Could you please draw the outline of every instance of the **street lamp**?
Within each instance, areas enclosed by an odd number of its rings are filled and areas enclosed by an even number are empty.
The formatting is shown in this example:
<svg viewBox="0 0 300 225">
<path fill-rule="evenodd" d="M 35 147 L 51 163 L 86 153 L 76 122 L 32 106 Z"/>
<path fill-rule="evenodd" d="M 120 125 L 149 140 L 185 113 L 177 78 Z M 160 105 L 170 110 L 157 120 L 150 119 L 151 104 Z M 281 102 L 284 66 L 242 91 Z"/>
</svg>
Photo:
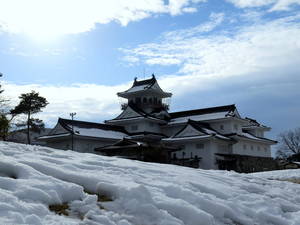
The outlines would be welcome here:
<svg viewBox="0 0 300 225">
<path fill-rule="evenodd" d="M 70 113 L 70 114 L 72 121 L 72 126 L 71 141 L 72 143 L 71 150 L 74 150 L 74 129 L 73 125 L 74 117 L 76 114 L 76 112 L 72 112 L 74 113 Z"/>
</svg>

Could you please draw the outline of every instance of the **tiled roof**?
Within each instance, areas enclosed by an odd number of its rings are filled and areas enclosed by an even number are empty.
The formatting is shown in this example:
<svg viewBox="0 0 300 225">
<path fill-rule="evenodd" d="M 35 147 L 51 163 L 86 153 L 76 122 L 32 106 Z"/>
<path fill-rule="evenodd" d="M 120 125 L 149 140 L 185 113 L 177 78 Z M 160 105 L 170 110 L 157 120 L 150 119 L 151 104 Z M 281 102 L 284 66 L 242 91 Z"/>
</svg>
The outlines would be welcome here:
<svg viewBox="0 0 300 225">
<path fill-rule="evenodd" d="M 104 130 L 108 130 L 117 131 L 125 133 L 127 133 L 123 126 L 119 126 L 106 124 L 90 122 L 76 120 L 72 120 L 68 119 L 59 118 L 58 123 L 62 125 L 66 130 L 71 131 L 72 131 L 72 124 L 74 127 L 85 128 L 94 128 Z"/>
<path fill-rule="evenodd" d="M 143 110 L 132 103 L 129 103 L 124 111 L 119 115 L 115 118 L 110 120 L 107 120 L 108 123 L 110 121 L 123 120 L 137 118 L 141 117 L 146 118 L 148 118 L 156 120 L 160 120 L 165 121 L 167 118 L 168 120 L 168 114 L 166 113 L 165 118 L 161 118 L 159 117 L 159 113 L 155 112 L 156 113 L 148 113 Z M 139 115 L 132 117 L 122 117 L 123 113 L 125 112 L 128 107 L 130 107 L 133 111 L 137 113 Z"/>
<path fill-rule="evenodd" d="M 127 97 L 131 95 L 131 94 L 138 93 L 142 91 L 148 90 L 160 95 L 162 97 L 171 97 L 172 94 L 167 92 L 165 92 L 160 88 L 154 75 L 152 75 L 152 78 L 138 81 L 136 77 L 133 84 L 134 85 L 127 90 L 123 92 L 118 92 L 117 95 L 121 97 Z"/>
<path fill-rule="evenodd" d="M 59 118 L 58 123 L 59 124 L 65 129 L 67 133 L 54 133 L 50 135 L 39 137 L 42 139 L 54 138 L 61 137 L 65 137 L 69 135 L 73 132 L 75 136 L 89 137 L 94 138 L 98 138 L 117 139 L 115 140 L 121 139 L 126 136 L 128 135 L 128 134 L 124 128 L 119 126 L 104 124 L 89 122 L 74 120 L 65 119 Z"/>
<path fill-rule="evenodd" d="M 135 79 L 132 87 L 144 85 L 148 85 L 150 88 L 154 83 L 155 85 L 156 79 L 154 75 L 153 73 L 152 76 L 150 79 L 146 79 L 144 80 L 138 81 L 136 77 Z"/>
<path fill-rule="evenodd" d="M 184 128 L 183 128 L 174 135 L 167 140 L 171 140 L 180 139 L 190 138 L 195 137 L 193 138 L 202 137 L 208 138 L 210 137 L 214 137 L 225 140 L 231 141 L 231 138 L 225 136 L 217 132 L 217 131 L 210 127 L 211 126 L 207 123 L 200 122 L 191 120 L 188 120 L 188 121 Z M 180 137 L 180 133 L 182 133 L 187 127 L 188 126 L 192 126 L 192 127 L 205 135 L 190 136 Z"/>
<path fill-rule="evenodd" d="M 253 135 L 247 132 L 242 132 L 242 134 L 233 133 L 229 134 L 226 134 L 225 136 L 234 138 L 235 136 L 245 138 L 249 140 L 258 141 L 264 141 L 271 142 L 275 144 L 278 142 L 267 138 L 259 137 Z"/>
<path fill-rule="evenodd" d="M 243 126 L 243 128 L 263 128 L 270 129 L 270 128 L 261 124 L 254 119 L 247 117 L 244 118 L 248 121 L 248 125 Z"/>
<path fill-rule="evenodd" d="M 223 112 L 232 113 L 236 110 L 236 106 L 233 104 L 229 105 L 227 105 L 215 107 L 205 108 L 193 110 L 183 111 L 181 111 L 169 113 L 171 117 L 171 118 L 175 118 L 189 116 L 207 114 L 209 114 Z"/>
</svg>

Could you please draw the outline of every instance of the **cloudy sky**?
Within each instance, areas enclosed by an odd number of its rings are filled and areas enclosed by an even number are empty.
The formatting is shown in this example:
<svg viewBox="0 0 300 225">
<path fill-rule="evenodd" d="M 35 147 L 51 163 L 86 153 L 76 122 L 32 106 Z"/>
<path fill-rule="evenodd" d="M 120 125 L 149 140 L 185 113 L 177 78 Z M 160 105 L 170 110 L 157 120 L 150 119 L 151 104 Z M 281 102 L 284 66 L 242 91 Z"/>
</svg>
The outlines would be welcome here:
<svg viewBox="0 0 300 225">
<path fill-rule="evenodd" d="M 5 90 L 4 95 L 11 100 L 12 105 L 16 104 L 19 94 L 35 90 L 48 99 L 50 103 L 41 115 L 49 127 L 53 126 L 59 117 L 69 118 L 69 112 L 77 112 L 76 119 L 101 122 L 117 115 L 120 111 L 119 102 L 115 92 L 126 90 L 132 83 L 134 77 L 142 79 L 154 73 L 165 90 L 172 92 L 171 111 L 184 110 L 235 103 L 243 116 L 253 117 L 267 125 L 273 127 L 269 137 L 275 138 L 280 132 L 300 125 L 300 0 L 110 0 L 0 0 L 0 72 L 4 74 L 1 84 Z"/>
</svg>

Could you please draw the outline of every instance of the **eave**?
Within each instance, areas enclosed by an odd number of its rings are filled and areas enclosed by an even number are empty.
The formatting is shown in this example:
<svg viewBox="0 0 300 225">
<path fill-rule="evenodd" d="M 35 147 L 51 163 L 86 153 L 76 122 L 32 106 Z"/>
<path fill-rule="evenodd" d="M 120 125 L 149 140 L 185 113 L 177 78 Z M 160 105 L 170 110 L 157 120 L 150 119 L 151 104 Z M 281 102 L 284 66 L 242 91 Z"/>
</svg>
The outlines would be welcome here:
<svg viewBox="0 0 300 225">
<path fill-rule="evenodd" d="M 205 135 L 199 136 L 199 135 L 197 136 L 180 137 L 169 138 L 165 138 L 161 140 L 164 142 L 178 142 L 187 141 L 191 142 L 201 140 L 208 140 L 213 139 L 215 138 L 220 140 L 232 142 L 233 140 L 230 138 L 224 138 L 217 135 Z"/>
<path fill-rule="evenodd" d="M 226 136 L 236 139 L 241 140 L 245 140 L 254 142 L 271 144 L 272 145 L 277 144 L 277 141 L 275 141 L 270 139 L 257 137 L 253 135 L 251 135 L 255 138 L 250 138 L 243 135 L 235 134 L 228 134 L 230 135 L 226 135 Z"/>
<path fill-rule="evenodd" d="M 105 123 L 110 124 L 119 123 L 117 124 L 122 124 L 122 121 L 125 125 L 126 124 L 129 122 L 136 121 L 147 120 L 153 122 L 166 124 L 168 122 L 166 121 L 161 119 L 145 116 L 141 116 L 137 117 L 131 117 L 122 119 L 118 119 L 106 120 Z"/>
</svg>

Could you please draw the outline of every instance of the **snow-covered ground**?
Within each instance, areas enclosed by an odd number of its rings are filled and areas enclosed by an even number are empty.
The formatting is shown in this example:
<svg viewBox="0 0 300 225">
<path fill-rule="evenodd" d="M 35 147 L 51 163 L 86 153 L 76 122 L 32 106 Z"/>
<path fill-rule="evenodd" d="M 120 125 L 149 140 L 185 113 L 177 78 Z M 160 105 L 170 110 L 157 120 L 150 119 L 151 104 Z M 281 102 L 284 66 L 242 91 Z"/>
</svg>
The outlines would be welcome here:
<svg viewBox="0 0 300 225">
<path fill-rule="evenodd" d="M 294 183 L 267 179 L 276 177 L 276 173 L 281 178 L 289 175 L 290 171 L 282 171 L 267 173 L 248 174 L 249 175 L 223 171 L 211 171 L 181 167 L 172 165 L 154 164 L 109 157 L 105 157 L 68 151 L 56 150 L 50 148 L 0 142 L 0 224 L 46 224 L 82 224 L 127 225 L 131 224 L 140 225 L 192 225 L 229 224 L 242 225 L 281 224 L 300 224 L 300 185 Z M 57 214 L 49 209 L 49 205 L 53 206 L 55 204 L 67 206 L 67 216 Z M 300 177 L 300 170 L 292 170 L 293 176 Z"/>
<path fill-rule="evenodd" d="M 250 174 L 256 177 L 271 179 L 278 180 L 299 180 L 300 182 L 300 169 L 291 169 L 287 170 L 280 170 L 274 171 L 262 172 Z"/>
</svg>

